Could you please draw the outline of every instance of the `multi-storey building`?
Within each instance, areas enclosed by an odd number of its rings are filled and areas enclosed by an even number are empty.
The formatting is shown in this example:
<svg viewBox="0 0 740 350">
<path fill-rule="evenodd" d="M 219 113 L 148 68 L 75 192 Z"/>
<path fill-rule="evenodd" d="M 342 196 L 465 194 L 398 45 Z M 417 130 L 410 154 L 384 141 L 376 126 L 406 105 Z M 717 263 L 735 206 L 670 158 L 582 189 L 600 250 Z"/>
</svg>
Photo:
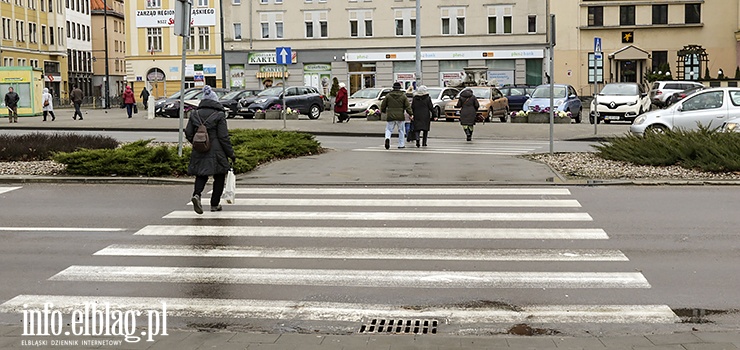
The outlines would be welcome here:
<svg viewBox="0 0 740 350">
<path fill-rule="evenodd" d="M 181 72 L 182 38 L 173 34 L 175 0 L 131 0 L 125 2 L 126 26 L 126 53 L 127 79 L 136 92 L 147 86 L 154 97 L 166 96 L 180 90 L 181 74 L 185 74 L 186 87 L 206 85 L 221 86 L 221 51 L 220 0 L 193 0 L 190 35 L 185 45 L 187 58 L 185 71 Z"/>
<path fill-rule="evenodd" d="M 67 49 L 69 77 L 68 91 L 71 91 L 74 86 L 78 86 L 83 92 L 85 96 L 92 96 L 93 91 L 92 86 L 93 71 L 92 70 L 92 40 L 90 0 L 66 0 L 66 21 Z"/>
<path fill-rule="evenodd" d="M 125 62 L 125 27 L 124 0 L 92 0 L 91 7 L 91 19 L 93 31 L 92 40 L 93 64 L 93 95 L 97 97 L 105 96 L 105 90 L 106 62 L 108 67 L 109 85 L 109 96 L 119 95 L 124 88 L 126 71 Z M 108 61 L 105 60 L 107 50 Z M 105 35 L 107 30 L 107 43 Z"/>
<path fill-rule="evenodd" d="M 225 37 L 224 58 L 228 67 L 228 87 L 261 88 L 266 80 L 282 78 L 281 68 L 276 65 L 276 47 L 291 46 L 294 64 L 288 66 L 287 81 L 289 85 L 303 84 L 315 86 L 328 92 L 333 76 L 347 84 L 351 92 L 370 86 L 390 86 L 395 81 L 410 83 L 416 79 L 415 47 L 416 21 L 420 20 L 422 74 L 421 83 L 430 86 L 444 85 L 453 80 L 459 80 L 465 67 L 487 67 L 486 79 L 502 84 L 539 84 L 543 81 L 547 42 L 546 29 L 547 8 L 545 0 L 491 1 L 469 0 L 423 0 L 420 13 L 416 13 L 415 0 L 234 0 L 224 3 Z"/>
<path fill-rule="evenodd" d="M 553 10 L 557 18 L 557 35 L 554 76 L 557 82 L 572 84 L 584 94 L 592 94 L 594 78 L 600 82 L 631 82 L 646 83 L 646 74 L 659 73 L 665 75 L 667 67 L 673 80 L 696 80 L 704 78 L 708 72 L 711 78 L 716 78 L 721 70 L 727 76 L 734 77 L 736 68 L 740 65 L 740 29 L 738 0 L 707 1 L 697 0 L 627 0 L 621 1 L 599 0 L 557 0 Z M 601 38 L 602 59 L 594 59 L 594 37 Z"/>
<path fill-rule="evenodd" d="M 65 8 L 62 0 L 0 0 L 0 15 L 2 22 L 0 45 L 0 66 L 30 66 L 43 69 L 45 85 L 52 89 L 53 94 L 57 97 L 63 96 L 65 86 L 61 84 L 68 79 L 67 63 L 66 40 L 64 28 L 65 18 Z M 7 91 L 6 87 L 1 91 Z"/>
</svg>

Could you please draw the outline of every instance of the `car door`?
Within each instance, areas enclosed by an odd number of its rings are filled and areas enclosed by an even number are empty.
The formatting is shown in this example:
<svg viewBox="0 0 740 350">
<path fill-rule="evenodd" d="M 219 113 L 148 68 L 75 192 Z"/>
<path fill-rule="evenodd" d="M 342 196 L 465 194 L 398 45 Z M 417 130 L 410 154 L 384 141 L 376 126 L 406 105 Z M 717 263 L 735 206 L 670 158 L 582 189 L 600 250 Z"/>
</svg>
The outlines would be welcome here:
<svg viewBox="0 0 740 350">
<path fill-rule="evenodd" d="M 689 98 L 684 99 L 676 109 L 673 118 L 673 129 L 697 130 L 699 124 L 713 129 L 722 125 L 722 123 L 728 119 L 728 106 L 725 90 L 717 90 L 700 93 Z"/>
<path fill-rule="evenodd" d="M 577 93 L 573 87 L 569 85 L 568 88 L 568 96 L 567 100 L 566 100 L 568 104 L 567 109 L 569 111 L 574 115 L 576 115 L 577 114 L 580 109 L 581 111 L 582 105 L 580 100 L 578 97 Z"/>
<path fill-rule="evenodd" d="M 508 101 L 499 89 L 495 88 L 491 88 L 491 96 L 493 103 L 492 103 L 494 115 L 501 115 L 505 114 L 505 111 L 508 106 Z"/>
<path fill-rule="evenodd" d="M 727 104 L 728 110 L 728 118 L 727 120 L 736 118 L 740 118 L 740 90 L 728 90 L 729 100 Z"/>
<path fill-rule="evenodd" d="M 286 89 L 285 95 L 284 100 L 285 98 L 285 103 L 288 108 L 295 109 L 301 109 L 301 103 L 300 98 L 298 94 L 298 89 L 295 87 L 291 87 Z"/>
</svg>

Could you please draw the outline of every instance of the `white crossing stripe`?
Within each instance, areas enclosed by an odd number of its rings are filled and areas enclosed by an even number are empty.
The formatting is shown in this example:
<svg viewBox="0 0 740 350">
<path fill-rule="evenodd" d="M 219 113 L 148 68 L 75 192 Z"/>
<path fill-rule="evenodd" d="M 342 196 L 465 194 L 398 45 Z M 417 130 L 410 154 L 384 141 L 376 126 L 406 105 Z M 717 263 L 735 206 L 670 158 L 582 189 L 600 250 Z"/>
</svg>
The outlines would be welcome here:
<svg viewBox="0 0 740 350">
<path fill-rule="evenodd" d="M 320 212 L 278 211 L 232 211 L 210 212 L 205 215 L 197 214 L 192 211 L 174 211 L 162 217 L 168 219 L 194 219 L 198 218 L 217 219 L 240 219 L 263 220 L 347 220 L 370 221 L 390 221 L 394 220 L 405 221 L 593 221 L 592 217 L 586 213 L 489 213 L 449 212 L 440 213 L 436 212 Z"/>
<path fill-rule="evenodd" d="M 475 199 L 341 199 L 319 198 L 237 198 L 234 204 L 239 205 L 264 206 L 328 206 L 395 207 L 581 207 L 580 203 L 576 200 L 521 199 L 517 200 Z M 187 205 L 192 205 L 192 202 L 188 202 Z"/>
<path fill-rule="evenodd" d="M 432 195 L 437 196 L 460 195 L 470 196 L 473 195 L 481 196 L 502 195 L 571 195 L 569 189 L 556 187 L 542 188 L 482 188 L 478 187 L 474 188 L 468 187 L 443 188 L 401 187 L 394 188 L 382 187 L 316 187 L 312 188 L 284 187 L 237 187 L 236 193 L 240 194 L 310 195 L 416 195 Z"/>
<path fill-rule="evenodd" d="M 156 236 L 242 237 L 301 237 L 324 238 L 399 238 L 422 239 L 526 239 L 549 240 L 601 240 L 608 239 L 608 235 L 603 229 L 595 228 L 487 228 L 434 228 L 412 227 L 339 227 L 279 226 L 188 226 L 166 225 L 148 225 L 135 233 L 135 235 Z"/>
<path fill-rule="evenodd" d="M 78 227 L 0 227 L 0 231 L 23 232 L 115 232 L 126 231 L 126 228 L 100 228 Z"/>
<path fill-rule="evenodd" d="M 85 296 L 19 295 L 0 305 L 0 313 L 22 314 L 24 310 L 43 310 L 45 303 L 54 304 L 53 309 L 68 315 L 93 303 L 99 307 L 109 303 L 111 310 L 131 311 L 160 310 L 165 303 L 168 317 L 191 317 L 195 316 L 207 318 L 249 318 L 253 319 L 331 321 L 359 323 L 371 318 L 415 319 L 433 318 L 443 319 L 454 325 L 493 323 L 515 324 L 520 323 L 676 323 L 681 321 L 667 305 L 557 305 L 523 306 L 516 310 L 488 308 L 482 309 L 431 307 L 411 308 L 391 305 L 305 301 L 233 299 L 129 297 Z"/>
<path fill-rule="evenodd" d="M 0 187 L 0 194 L 1 194 L 15 190 L 23 188 L 21 187 Z"/>
<path fill-rule="evenodd" d="M 509 151 L 505 150 L 488 151 L 472 150 L 453 150 L 431 149 L 427 148 L 421 149 L 409 148 L 408 146 L 404 149 L 393 148 L 389 150 L 382 148 L 375 148 L 355 149 L 352 151 L 367 152 L 387 152 L 410 153 L 444 154 L 474 155 L 500 155 L 500 156 L 524 154 L 535 150 L 513 150 Z"/>
<path fill-rule="evenodd" d="M 618 250 L 588 249 L 420 249 L 398 248 L 336 248 L 314 247 L 289 248 L 279 247 L 244 246 L 163 245 L 121 245 L 117 244 L 106 247 L 93 255 L 114 256 L 167 256 L 190 257 L 229 257 L 252 258 L 284 258 L 317 259 L 415 260 L 479 261 L 629 261 L 627 257 Z"/>
<path fill-rule="evenodd" d="M 427 271 L 393 270 L 358 270 L 225 268 L 134 266 L 87 266 L 73 265 L 51 277 L 51 281 L 147 282 L 198 283 L 330 286 L 345 287 L 442 288 L 650 288 L 650 285 L 640 272 L 530 272 L 526 271 L 506 272 L 480 271 Z"/>
</svg>

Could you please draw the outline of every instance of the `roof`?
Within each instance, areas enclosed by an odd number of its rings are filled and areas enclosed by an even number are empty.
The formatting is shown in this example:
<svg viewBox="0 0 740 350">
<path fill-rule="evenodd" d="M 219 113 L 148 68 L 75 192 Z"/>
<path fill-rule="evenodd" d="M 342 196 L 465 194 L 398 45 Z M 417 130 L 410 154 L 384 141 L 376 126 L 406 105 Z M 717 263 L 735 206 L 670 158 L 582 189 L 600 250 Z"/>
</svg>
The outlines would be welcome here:
<svg viewBox="0 0 740 350">
<path fill-rule="evenodd" d="M 91 10 L 104 10 L 105 3 L 104 0 L 91 0 L 90 7 Z M 107 10 L 110 11 L 115 11 L 109 6 L 107 6 Z"/>
</svg>

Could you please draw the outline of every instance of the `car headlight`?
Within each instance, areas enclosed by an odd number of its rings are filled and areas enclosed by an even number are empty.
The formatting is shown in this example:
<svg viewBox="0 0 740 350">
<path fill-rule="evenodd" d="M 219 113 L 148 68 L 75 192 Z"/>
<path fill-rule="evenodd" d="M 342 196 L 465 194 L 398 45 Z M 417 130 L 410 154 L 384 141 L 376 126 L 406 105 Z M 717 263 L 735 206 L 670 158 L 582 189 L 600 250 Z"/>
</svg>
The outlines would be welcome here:
<svg viewBox="0 0 740 350">
<path fill-rule="evenodd" d="M 166 105 L 165 104 L 165 109 L 168 109 L 173 108 L 177 105 L 175 104 L 177 103 L 174 102 L 170 103 Z"/>
<path fill-rule="evenodd" d="M 264 99 L 258 99 L 253 103 L 257 103 L 259 104 L 267 102 L 267 99 L 263 98 Z"/>
<path fill-rule="evenodd" d="M 630 106 L 633 106 L 637 104 L 638 104 L 639 100 L 636 100 L 627 104 Z"/>
<path fill-rule="evenodd" d="M 454 108 L 453 104 L 448 104 L 446 105 L 445 106 L 445 110 L 450 110 L 454 109 Z"/>
<path fill-rule="evenodd" d="M 647 117 L 643 115 L 641 115 L 635 119 L 633 124 L 637 125 L 641 125 L 642 124 L 646 121 Z"/>
<path fill-rule="evenodd" d="M 740 132 L 740 128 L 738 126 L 739 124 L 735 122 L 731 122 L 729 123 L 725 123 L 724 130 L 724 131 L 729 132 Z"/>
<path fill-rule="evenodd" d="M 555 106 L 556 108 L 562 105 L 565 101 L 563 100 L 556 100 L 555 102 Z"/>
</svg>

